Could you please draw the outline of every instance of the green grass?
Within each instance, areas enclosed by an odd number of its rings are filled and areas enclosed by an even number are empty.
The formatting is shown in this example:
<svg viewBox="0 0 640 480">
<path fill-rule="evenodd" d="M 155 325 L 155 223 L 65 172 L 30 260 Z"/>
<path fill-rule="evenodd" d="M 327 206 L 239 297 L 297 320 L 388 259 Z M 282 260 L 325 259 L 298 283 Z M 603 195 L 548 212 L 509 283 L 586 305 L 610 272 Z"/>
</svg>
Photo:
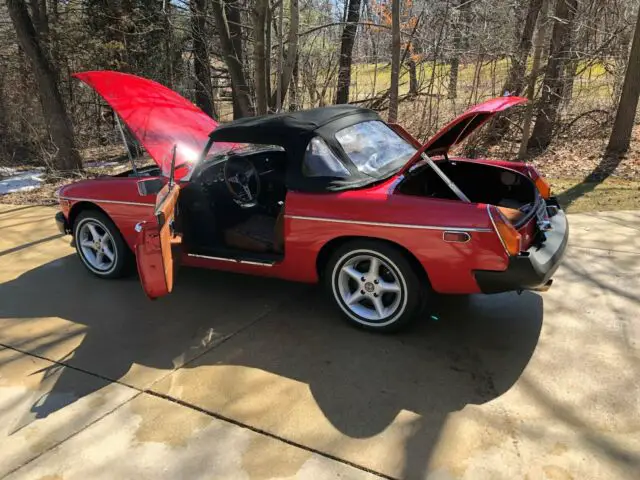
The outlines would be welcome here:
<svg viewBox="0 0 640 480">
<path fill-rule="evenodd" d="M 353 65 L 352 71 L 352 82 L 351 95 L 353 100 L 376 96 L 387 90 L 390 86 L 391 67 L 389 63 L 361 63 Z M 603 64 L 598 63 L 593 65 L 579 64 L 578 69 L 580 73 L 575 79 L 573 96 L 593 99 L 610 97 L 613 89 L 613 80 Z M 506 59 L 500 59 L 494 64 L 485 62 L 480 69 L 478 92 L 478 98 L 502 94 L 501 90 L 510 67 L 510 61 Z M 458 78 L 458 95 L 463 100 L 467 100 L 472 88 L 476 71 L 476 63 L 460 64 Z M 450 65 L 441 63 L 435 66 L 433 94 L 447 95 Z M 428 85 L 434 69 L 433 62 L 424 62 L 417 66 L 417 73 L 418 81 L 424 85 Z M 404 65 L 401 69 L 401 78 L 400 95 L 407 93 L 409 77 L 407 70 Z M 528 63 L 528 74 L 531 69 L 531 59 Z M 543 80 L 541 76 L 539 83 Z"/>
<path fill-rule="evenodd" d="M 640 181 L 635 181 L 613 178 L 609 178 L 600 183 L 584 183 L 582 179 L 568 178 L 549 179 L 553 194 L 557 196 L 562 206 L 566 208 L 569 213 L 574 213 L 596 211 L 625 210 L 640 210 Z"/>
</svg>

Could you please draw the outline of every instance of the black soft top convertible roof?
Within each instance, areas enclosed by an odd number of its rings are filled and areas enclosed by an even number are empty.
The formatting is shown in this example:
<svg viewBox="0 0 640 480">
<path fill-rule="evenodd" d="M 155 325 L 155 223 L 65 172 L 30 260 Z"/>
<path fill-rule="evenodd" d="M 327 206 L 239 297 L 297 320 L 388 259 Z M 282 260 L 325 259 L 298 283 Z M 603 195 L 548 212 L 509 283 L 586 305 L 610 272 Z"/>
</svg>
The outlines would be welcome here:
<svg viewBox="0 0 640 480">
<path fill-rule="evenodd" d="M 231 142 L 250 143 L 273 144 L 282 146 L 286 149 L 291 140 L 297 136 L 307 136 L 319 128 L 333 121 L 346 116 L 357 115 L 361 117 L 355 123 L 372 119 L 372 116 L 379 120 L 377 113 L 367 109 L 351 105 L 336 105 L 327 107 L 322 107 L 301 111 L 242 118 L 220 126 L 210 133 L 210 138 L 216 142 Z"/>
<path fill-rule="evenodd" d="M 337 105 L 294 112 L 287 112 L 239 119 L 218 127 L 209 135 L 211 142 L 226 142 L 276 145 L 285 148 L 289 165 L 287 172 L 287 183 L 289 188 L 301 191 L 335 191 L 363 186 L 376 180 L 360 172 L 350 160 L 335 137 L 336 132 L 353 124 L 381 119 L 375 111 L 352 105 Z M 351 175 L 347 178 L 327 177 L 306 177 L 301 170 L 306 147 L 314 136 L 321 136 L 349 171 Z"/>
</svg>

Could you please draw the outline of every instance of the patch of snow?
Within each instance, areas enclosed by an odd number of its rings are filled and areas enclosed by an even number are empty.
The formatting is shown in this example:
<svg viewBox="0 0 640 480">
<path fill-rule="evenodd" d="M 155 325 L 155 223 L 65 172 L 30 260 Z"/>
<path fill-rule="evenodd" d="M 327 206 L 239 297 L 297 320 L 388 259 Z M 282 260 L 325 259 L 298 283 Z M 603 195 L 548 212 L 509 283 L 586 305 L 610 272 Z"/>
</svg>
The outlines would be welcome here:
<svg viewBox="0 0 640 480">
<path fill-rule="evenodd" d="M 85 166 L 89 167 L 98 168 L 111 167 L 116 166 L 121 164 L 119 162 L 111 161 L 93 161 L 91 162 L 87 162 L 86 161 Z"/>
<path fill-rule="evenodd" d="M 16 168 L 10 167 L 4 167 L 0 166 L 0 177 L 4 177 L 9 176 L 16 174 L 18 170 Z"/>
<path fill-rule="evenodd" d="M 8 167 L 4 167 L 0 170 L 0 174 L 5 175 L 11 170 L 13 170 L 9 177 L 0 179 L 0 195 L 2 195 L 17 192 L 33 190 L 40 187 L 44 179 L 44 172 L 41 170 L 16 171 Z"/>
</svg>

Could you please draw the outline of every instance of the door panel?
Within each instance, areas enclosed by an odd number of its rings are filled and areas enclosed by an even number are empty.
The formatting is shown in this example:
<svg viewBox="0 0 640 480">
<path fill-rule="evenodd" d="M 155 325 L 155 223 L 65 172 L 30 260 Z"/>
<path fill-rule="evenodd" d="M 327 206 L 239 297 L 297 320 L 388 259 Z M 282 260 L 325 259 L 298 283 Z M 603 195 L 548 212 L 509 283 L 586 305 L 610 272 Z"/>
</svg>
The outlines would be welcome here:
<svg viewBox="0 0 640 480">
<path fill-rule="evenodd" d="M 147 295 L 153 299 L 166 295 L 171 292 L 173 288 L 176 264 L 175 259 L 179 258 L 179 254 L 174 254 L 174 249 L 180 248 L 181 238 L 174 233 L 173 229 L 179 192 L 179 186 L 175 184 L 171 186 L 167 185 L 159 192 L 153 217 L 149 217 L 146 221 L 139 223 L 136 227 L 138 234 L 136 249 L 136 260 L 141 283 Z"/>
</svg>

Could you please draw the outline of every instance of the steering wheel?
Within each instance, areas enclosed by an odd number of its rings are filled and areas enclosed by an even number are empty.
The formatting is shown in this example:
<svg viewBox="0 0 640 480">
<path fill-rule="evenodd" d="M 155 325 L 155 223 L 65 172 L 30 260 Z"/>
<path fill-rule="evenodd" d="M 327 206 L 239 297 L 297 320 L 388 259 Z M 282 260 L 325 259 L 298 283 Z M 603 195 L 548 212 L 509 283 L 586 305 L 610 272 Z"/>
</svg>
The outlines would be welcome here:
<svg viewBox="0 0 640 480">
<path fill-rule="evenodd" d="M 224 181 L 231 194 L 234 201 L 242 207 L 251 207 L 256 205 L 261 186 L 258 172 L 254 165 L 246 159 L 239 157 L 232 157 L 225 162 L 224 171 Z"/>
</svg>

